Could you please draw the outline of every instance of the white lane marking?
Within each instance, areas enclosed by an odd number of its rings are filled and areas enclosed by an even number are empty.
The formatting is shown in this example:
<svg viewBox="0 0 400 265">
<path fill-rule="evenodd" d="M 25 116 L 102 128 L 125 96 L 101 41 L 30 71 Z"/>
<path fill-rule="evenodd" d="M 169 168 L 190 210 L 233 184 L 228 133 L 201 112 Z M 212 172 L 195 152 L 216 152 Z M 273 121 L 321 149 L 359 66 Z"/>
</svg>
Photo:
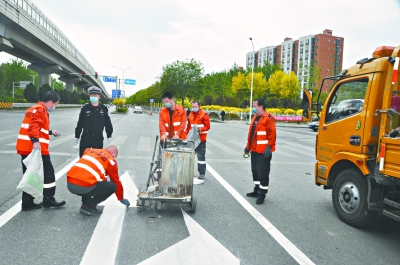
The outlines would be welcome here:
<svg viewBox="0 0 400 265">
<path fill-rule="evenodd" d="M 235 150 L 230 148 L 223 144 L 222 144 L 219 142 L 215 140 L 207 140 L 207 142 L 209 142 L 214 145 L 226 152 L 228 154 L 240 154 L 241 150 L 242 151 L 241 149 Z"/>
<path fill-rule="evenodd" d="M 116 136 L 118 137 L 116 138 L 108 144 L 106 145 L 114 145 L 118 147 L 119 149 L 121 145 L 125 142 L 128 137 L 129 136 L 125 136 L 121 135 L 120 136 Z"/>
<path fill-rule="evenodd" d="M 296 157 L 298 156 L 288 153 L 278 150 L 280 149 L 278 147 L 276 153 L 277 153 L 284 156 L 291 157 Z M 227 141 L 239 147 L 242 147 L 244 150 L 244 146 L 246 146 L 242 144 L 237 142 L 238 141 L 231 140 L 229 140 Z"/>
<path fill-rule="evenodd" d="M 5 134 L 6 133 L 13 132 L 14 134 L 13 135 L 15 136 L 15 132 L 14 132 L 11 130 L 7 130 L 3 131 L 0 131 L 0 134 Z"/>
<path fill-rule="evenodd" d="M 80 264 L 114 264 L 117 252 L 125 214 L 127 207 L 120 203 L 114 194 L 103 203 L 105 206 L 87 248 Z M 124 186 L 124 197 L 128 199 L 132 193 L 133 194 L 137 195 L 137 189 L 128 173 L 126 171 L 120 178 Z M 130 201 L 131 205 L 137 202 L 132 198 Z"/>
<path fill-rule="evenodd" d="M 0 141 L 6 140 L 12 138 L 16 138 L 16 136 L 14 133 L 13 135 L 9 135 L 1 137 L 0 136 Z"/>
<path fill-rule="evenodd" d="M 155 120 L 151 119 L 150 122 L 155 122 Z"/>
<path fill-rule="evenodd" d="M 6 145 L 12 146 L 16 146 L 16 141 L 8 144 Z"/>
<path fill-rule="evenodd" d="M 182 210 L 183 216 L 190 235 L 189 237 L 168 248 L 161 252 L 138 264 L 139 265 L 170 264 L 188 264 L 186 265 L 195 264 L 240 264 L 240 260 L 238 259 L 228 250 L 185 212 Z"/>
<path fill-rule="evenodd" d="M 300 264 L 309 265 L 314 264 L 309 258 L 292 243 L 276 228 L 260 213 L 246 200 L 226 181 L 207 163 L 207 169 L 220 183 L 249 213 L 253 216 L 256 220 L 286 251 Z"/>
<path fill-rule="evenodd" d="M 0 216 L 0 228 L 17 214 L 21 209 L 21 201 L 19 201 L 19 202 L 7 211 Z M 62 176 L 70 169 L 73 164 L 75 164 L 78 159 L 79 158 L 76 158 L 70 163 L 62 169 L 55 175 L 56 181 Z"/>
<path fill-rule="evenodd" d="M 50 143 L 50 148 L 56 146 L 65 142 L 73 139 L 74 138 L 74 134 L 70 134 L 70 135 L 62 137 L 62 138 L 55 140 L 51 140 Z"/>
<path fill-rule="evenodd" d="M 281 146 L 278 147 L 280 148 L 287 149 L 292 151 L 295 152 L 308 156 L 312 158 L 315 158 L 315 150 L 313 151 L 303 151 L 298 149 L 300 148 L 296 147 L 293 147 L 285 145 L 281 145 Z"/>
<path fill-rule="evenodd" d="M 151 151 L 150 141 L 150 137 L 144 136 L 140 136 L 139 143 L 137 149 L 137 151 Z"/>
</svg>

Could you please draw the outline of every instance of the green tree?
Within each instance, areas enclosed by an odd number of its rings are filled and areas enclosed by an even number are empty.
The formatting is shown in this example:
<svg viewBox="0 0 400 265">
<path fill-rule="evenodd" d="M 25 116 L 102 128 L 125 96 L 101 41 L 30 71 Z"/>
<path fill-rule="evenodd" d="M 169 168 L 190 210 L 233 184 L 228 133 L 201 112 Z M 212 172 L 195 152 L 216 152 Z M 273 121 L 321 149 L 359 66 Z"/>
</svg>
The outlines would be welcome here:
<svg viewBox="0 0 400 265">
<path fill-rule="evenodd" d="M 43 97 L 47 92 L 52 90 L 49 84 L 46 84 L 42 85 L 39 89 L 39 98 L 42 99 Z"/>
<path fill-rule="evenodd" d="M 193 59 L 189 61 L 176 61 L 163 67 L 163 72 L 160 78 L 160 88 L 162 92 L 169 91 L 179 97 L 182 101 L 182 106 L 184 105 L 184 101 L 186 97 L 197 97 L 200 95 L 199 90 L 201 87 L 201 79 L 203 75 L 204 70 L 202 64 Z"/>
<path fill-rule="evenodd" d="M 24 97 L 28 102 L 32 103 L 35 103 L 39 101 L 39 95 L 37 90 L 35 86 L 31 83 L 29 84 L 28 84 L 24 90 L 23 95 L 24 93 Z"/>
</svg>

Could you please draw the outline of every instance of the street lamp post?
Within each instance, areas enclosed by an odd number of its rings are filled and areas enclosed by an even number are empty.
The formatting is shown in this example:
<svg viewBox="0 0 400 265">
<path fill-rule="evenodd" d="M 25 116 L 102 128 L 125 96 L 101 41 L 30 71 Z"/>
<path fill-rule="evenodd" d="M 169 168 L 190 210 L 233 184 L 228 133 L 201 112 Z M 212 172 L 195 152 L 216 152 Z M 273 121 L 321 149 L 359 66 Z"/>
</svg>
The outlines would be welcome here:
<svg viewBox="0 0 400 265">
<path fill-rule="evenodd" d="M 32 76 L 32 82 L 33 80 L 32 84 L 34 85 L 34 78 L 39 75 L 29 75 Z"/>
<path fill-rule="evenodd" d="M 252 106 L 253 102 L 252 97 L 253 86 L 254 70 L 254 65 L 255 57 L 254 50 L 254 46 L 252 38 L 251 37 L 249 38 L 252 44 L 253 50 L 253 54 L 252 54 L 254 58 L 253 57 L 252 64 L 252 69 L 251 86 L 251 90 L 249 106 L 250 107 L 249 116 L 249 125 L 251 122 Z"/>
<path fill-rule="evenodd" d="M 112 66 L 111 67 L 121 70 L 123 73 L 123 80 L 124 84 L 123 82 L 123 88 L 124 90 L 123 91 L 125 92 L 125 83 L 124 74 L 125 70 L 131 69 L 131 67 L 124 69 Z M 117 94 L 118 96 L 118 91 Z M 118 83 L 118 80 L 117 81 Z"/>
</svg>

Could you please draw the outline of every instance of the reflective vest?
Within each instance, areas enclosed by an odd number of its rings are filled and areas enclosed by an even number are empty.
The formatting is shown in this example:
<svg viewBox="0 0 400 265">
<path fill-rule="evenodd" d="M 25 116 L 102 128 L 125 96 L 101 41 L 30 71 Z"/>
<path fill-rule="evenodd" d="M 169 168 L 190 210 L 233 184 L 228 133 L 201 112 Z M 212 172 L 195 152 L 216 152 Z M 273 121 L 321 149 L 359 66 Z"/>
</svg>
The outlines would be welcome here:
<svg viewBox="0 0 400 265">
<path fill-rule="evenodd" d="M 32 137 L 37 139 L 40 143 L 41 147 L 41 155 L 49 155 L 49 146 L 50 140 L 49 129 L 50 127 L 49 114 L 45 107 L 43 103 L 39 102 L 27 110 L 21 125 L 16 145 L 16 149 L 18 154 L 29 155 L 32 150 L 33 146 Z"/>
<path fill-rule="evenodd" d="M 117 188 L 115 193 L 119 201 L 123 199 L 123 188 L 121 183 L 119 179 L 118 170 L 118 165 L 116 161 L 110 153 L 105 149 L 101 149 L 87 148 L 83 154 L 83 155 L 77 162 L 67 173 L 67 182 L 76 185 L 84 187 L 89 187 L 94 185 L 99 182 L 107 181 L 107 175 L 109 176 L 111 181 L 115 183 Z"/>
<path fill-rule="evenodd" d="M 269 113 L 265 112 L 259 119 L 254 132 L 252 139 L 250 141 L 251 131 L 257 115 L 254 115 L 251 123 L 249 128 L 246 149 L 255 152 L 259 153 L 263 153 L 267 146 L 271 146 L 271 152 L 275 152 L 276 138 L 276 127 L 275 120 Z"/>
<path fill-rule="evenodd" d="M 168 108 L 164 107 L 160 110 L 159 115 L 159 124 L 160 136 L 164 135 L 165 134 L 169 140 L 171 138 L 175 135 L 178 135 L 181 139 L 186 140 L 186 134 L 184 130 L 185 130 L 186 124 L 186 113 L 184 109 L 180 106 L 176 105 L 172 117 L 172 121 L 170 121 L 170 111 Z"/>
<path fill-rule="evenodd" d="M 208 113 L 203 111 L 202 109 L 198 109 L 200 110 L 196 113 L 192 111 L 190 114 L 188 118 L 188 122 L 186 130 L 186 134 L 192 129 L 195 124 L 196 124 L 200 132 L 200 138 L 201 142 L 206 142 L 207 135 L 210 128 L 210 121 Z"/>
</svg>

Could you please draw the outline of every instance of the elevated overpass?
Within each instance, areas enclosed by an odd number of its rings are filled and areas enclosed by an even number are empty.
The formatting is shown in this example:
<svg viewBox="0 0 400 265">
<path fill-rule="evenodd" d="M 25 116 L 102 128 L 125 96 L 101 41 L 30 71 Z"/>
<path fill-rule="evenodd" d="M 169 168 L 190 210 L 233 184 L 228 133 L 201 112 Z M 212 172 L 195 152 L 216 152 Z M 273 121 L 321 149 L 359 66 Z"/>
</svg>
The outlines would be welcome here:
<svg viewBox="0 0 400 265">
<path fill-rule="evenodd" d="M 103 98 L 110 99 L 110 96 L 106 90 L 100 78 L 95 78 L 95 70 L 66 36 L 29 0 L 0 0 L 0 50 L 29 62 L 28 68 L 38 72 L 39 78 L 39 87 L 46 83 L 51 85 L 51 74 L 54 73 L 60 76 L 59 80 L 65 82 L 67 90 L 72 92 L 75 85 L 78 89 L 79 93 L 86 92 L 89 86 L 94 85 L 101 88 L 103 92 Z M 81 74 L 83 70 L 87 74 L 83 78 Z"/>
</svg>

